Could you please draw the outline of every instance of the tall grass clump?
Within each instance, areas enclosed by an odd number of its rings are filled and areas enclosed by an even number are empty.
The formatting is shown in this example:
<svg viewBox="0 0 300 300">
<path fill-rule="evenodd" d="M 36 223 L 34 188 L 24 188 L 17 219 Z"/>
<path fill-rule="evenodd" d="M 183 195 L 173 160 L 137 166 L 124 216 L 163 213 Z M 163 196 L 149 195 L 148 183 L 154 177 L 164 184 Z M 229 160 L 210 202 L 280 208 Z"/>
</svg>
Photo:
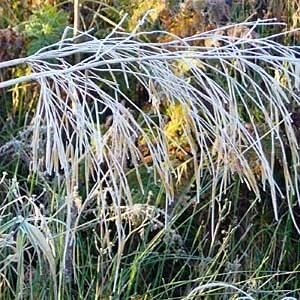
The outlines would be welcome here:
<svg viewBox="0 0 300 300">
<path fill-rule="evenodd" d="M 297 118 L 296 109 L 299 104 L 299 54 L 297 48 L 276 43 L 279 35 L 262 37 L 253 34 L 257 28 L 278 25 L 272 21 L 258 21 L 233 25 L 185 38 L 172 37 L 171 41 L 160 43 L 143 41 L 143 36 L 169 35 L 161 31 L 124 33 L 118 31 L 118 27 L 104 39 L 99 40 L 87 32 L 73 39 L 66 36 L 57 43 L 46 47 L 27 57 L 0 63 L 0 69 L 25 64 L 31 68 L 31 74 L 1 82 L 0 88 L 7 88 L 19 83 L 35 81 L 39 84 L 40 94 L 33 116 L 28 125 L 31 131 L 31 170 L 38 181 L 47 182 L 47 176 L 54 176 L 50 186 L 46 185 L 48 204 L 46 215 L 33 218 L 31 214 L 38 214 L 38 208 L 22 211 L 13 208 L 20 199 L 12 197 L 7 204 L 14 212 L 15 218 L 11 220 L 19 230 L 14 245 L 5 244 L 16 249 L 18 265 L 22 275 L 23 246 L 27 240 L 50 267 L 54 289 L 61 298 L 68 284 L 83 298 L 90 293 L 102 300 L 107 295 L 130 297 L 138 294 L 142 287 L 134 280 L 144 272 L 142 267 L 159 259 L 170 262 L 169 267 L 175 270 L 166 251 L 174 243 L 181 244 L 182 234 L 197 253 L 177 252 L 176 260 L 199 261 L 200 242 L 206 234 L 209 257 L 214 257 L 205 263 L 202 257 L 198 267 L 204 265 L 197 278 L 191 278 L 183 285 L 175 276 L 164 288 L 160 282 L 142 291 L 152 299 L 166 299 L 179 292 L 187 299 L 196 299 L 210 290 L 240 295 L 252 299 L 255 288 L 247 289 L 248 280 L 240 277 L 238 288 L 226 277 L 230 283 L 220 283 L 215 275 L 226 271 L 217 268 L 224 251 L 216 250 L 215 240 L 221 231 L 220 224 L 230 213 L 233 205 L 239 211 L 240 199 L 233 194 L 238 182 L 250 196 L 255 206 L 260 207 L 264 201 L 271 205 L 273 218 L 278 221 L 287 211 L 279 209 L 285 203 L 292 225 L 299 232 L 296 211 L 300 199 L 298 177 L 299 155 L 299 133 L 295 125 Z M 145 91 L 148 110 L 144 109 L 131 95 L 137 84 Z M 196 216 L 209 223 L 209 230 L 205 232 L 199 223 L 199 228 L 193 228 L 194 236 L 190 236 L 189 229 L 195 226 L 191 218 Z M 85 247 L 92 247 L 97 253 L 97 268 L 93 269 L 92 255 L 84 254 Z M 184 163 L 172 158 L 170 154 L 170 145 L 186 157 Z M 182 200 L 192 189 L 193 210 Z M 182 221 L 176 211 L 178 205 L 191 216 Z M 187 271 L 191 264 L 183 263 L 177 273 L 179 277 Z M 82 244 L 83 231 L 94 241 L 86 246 Z M 238 28 L 248 29 L 240 36 L 226 34 Z M 1 222 L 1 234 L 7 234 L 11 224 Z M 145 177 L 150 179 L 158 191 L 146 188 Z M 135 247 L 135 233 L 145 242 Z M 234 236 L 235 230 L 232 224 L 227 237 Z M 82 58 L 75 64 L 71 63 L 77 54 Z M 209 208 L 207 214 L 200 213 L 205 205 Z M 127 268 L 122 263 L 130 261 L 131 266 Z M 9 276 L 3 267 L 4 279 Z M 3 221 L 7 214 L 2 208 Z M 25 281 L 20 278 L 19 289 Z M 132 181 L 136 182 L 134 195 Z M 225 235 L 222 245 L 228 242 Z M 166 257 L 158 256 L 161 250 Z M 264 278 L 260 273 L 254 278 Z M 59 270 L 57 279 L 54 269 Z M 85 278 L 94 278 L 89 283 Z M 207 45 L 208 40 L 216 42 Z M 151 202 L 151 194 L 156 203 Z M 177 226 L 180 233 L 173 229 Z"/>
</svg>

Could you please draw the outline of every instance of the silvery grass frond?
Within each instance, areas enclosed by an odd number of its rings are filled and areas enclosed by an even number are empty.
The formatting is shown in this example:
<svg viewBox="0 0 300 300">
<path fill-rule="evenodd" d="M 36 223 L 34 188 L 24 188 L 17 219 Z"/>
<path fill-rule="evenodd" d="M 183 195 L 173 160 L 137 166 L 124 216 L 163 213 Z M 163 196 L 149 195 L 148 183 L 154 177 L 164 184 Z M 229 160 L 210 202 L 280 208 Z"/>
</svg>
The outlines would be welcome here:
<svg viewBox="0 0 300 300">
<path fill-rule="evenodd" d="M 296 199 L 300 199 L 298 181 L 299 147 L 291 113 L 288 109 L 290 102 L 299 105 L 299 61 L 297 48 L 276 43 L 275 35 L 261 38 L 251 34 L 259 27 L 279 25 L 271 21 L 259 21 L 234 25 L 249 28 L 248 33 L 238 37 L 226 34 L 231 26 L 185 38 L 172 37 L 173 41 L 161 43 L 142 42 L 141 36 L 147 35 L 169 34 L 158 31 L 147 33 L 126 33 L 116 30 L 101 41 L 88 33 L 82 33 L 79 39 L 66 38 L 26 58 L 0 63 L 0 68 L 27 63 L 32 69 L 31 75 L 0 82 L 0 89 L 24 81 L 37 81 L 40 85 L 40 96 L 32 125 L 34 129 L 32 145 L 35 169 L 43 168 L 50 173 L 63 171 L 67 182 L 67 194 L 72 195 L 74 186 L 83 180 L 80 176 L 80 167 L 84 166 L 86 180 L 92 177 L 97 187 L 109 187 L 115 205 L 119 206 L 121 202 L 132 203 L 130 187 L 126 176 L 128 159 L 132 162 L 140 181 L 139 167 L 144 163 L 143 155 L 136 141 L 142 137 L 152 158 L 152 167 L 155 175 L 165 189 L 166 203 L 174 201 L 175 168 L 169 154 L 167 137 L 165 131 L 166 119 L 160 107 L 178 103 L 184 107 L 182 118 L 186 120 L 182 128 L 193 157 L 193 165 L 199 192 L 201 187 L 203 171 L 208 170 L 212 177 L 212 205 L 223 198 L 231 182 L 238 176 L 259 199 L 263 190 L 267 191 L 273 204 L 275 218 L 278 218 L 278 202 L 285 198 L 292 214 Z M 126 90 L 135 89 L 133 82 L 138 82 L 147 91 L 152 108 L 152 114 L 147 113 L 137 106 Z M 43 125 L 47 128 L 45 144 L 45 166 L 39 165 L 38 151 L 43 137 L 39 130 Z M 279 185 L 275 178 L 275 157 L 279 158 L 284 175 L 285 186 Z M 112 124 L 104 129 L 103 116 L 111 112 Z M 209 39 L 218 40 L 217 47 L 199 46 Z M 82 60 L 73 66 L 70 62 L 74 54 L 81 54 Z M 177 71 L 180 64 L 185 71 Z M 259 171 L 253 165 L 255 161 Z M 291 152 L 288 158 L 287 149 Z"/>
<path fill-rule="evenodd" d="M 40 263 L 42 256 L 47 263 L 53 282 L 53 287 L 55 298 L 57 298 L 57 284 L 55 258 L 56 254 L 54 242 L 49 225 L 54 219 L 51 220 L 43 215 L 40 207 L 35 202 L 46 196 L 43 192 L 38 196 L 27 196 L 22 188 L 20 188 L 19 183 L 15 177 L 9 180 L 7 174 L 3 173 L 0 182 L 1 193 L 6 196 L 2 198 L 0 213 L 0 252 L 2 256 L 4 255 L 5 259 L 1 261 L 1 266 L 0 271 L 1 277 L 5 278 L 10 268 L 12 273 L 16 273 L 18 280 L 16 288 L 16 295 L 22 298 L 24 293 L 25 269 L 26 264 L 24 260 L 25 253 L 31 260 L 34 256 Z M 43 272 L 40 265 L 40 269 L 36 268 L 40 276 Z"/>
</svg>

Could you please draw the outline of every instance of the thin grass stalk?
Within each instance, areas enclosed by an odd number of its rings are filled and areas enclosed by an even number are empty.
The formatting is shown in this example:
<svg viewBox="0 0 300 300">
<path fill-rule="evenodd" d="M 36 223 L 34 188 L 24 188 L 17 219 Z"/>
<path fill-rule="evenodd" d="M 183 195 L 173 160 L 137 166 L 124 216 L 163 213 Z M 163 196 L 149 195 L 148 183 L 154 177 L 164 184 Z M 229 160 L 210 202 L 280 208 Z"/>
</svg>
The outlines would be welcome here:
<svg viewBox="0 0 300 300">
<path fill-rule="evenodd" d="M 136 144 L 138 138 L 143 137 L 152 158 L 152 168 L 156 179 L 160 181 L 165 191 L 167 206 L 174 201 L 175 168 L 169 156 L 164 118 L 160 108 L 164 105 L 179 103 L 189 109 L 186 118 L 190 128 L 184 130 L 190 134 L 188 141 L 193 157 L 197 189 L 201 190 L 201 178 L 204 168 L 212 177 L 211 204 L 213 214 L 217 203 L 221 203 L 231 182 L 238 176 L 259 199 L 263 201 L 262 192 L 269 192 L 275 219 L 279 218 L 278 201 L 287 201 L 292 217 L 296 199 L 299 193 L 297 170 L 299 165 L 299 147 L 291 115 L 287 108 L 288 103 L 292 101 L 299 105 L 299 96 L 293 90 L 298 81 L 294 70 L 299 68 L 298 48 L 282 45 L 273 40 L 274 36 L 259 38 L 222 36 L 216 30 L 164 43 L 145 43 L 141 39 L 142 34 L 155 34 L 163 32 L 140 33 L 134 32 L 129 34 L 116 30 L 101 41 L 88 33 L 79 34 L 85 41 L 77 43 L 77 38 L 65 38 L 53 45 L 46 47 L 30 57 L 0 64 L 0 68 L 26 63 L 33 70 L 31 75 L 0 82 L 0 88 L 8 87 L 17 83 L 35 80 L 41 85 L 41 94 L 32 123 L 33 131 L 33 169 L 50 173 L 64 172 L 66 188 L 66 199 L 70 199 L 80 183 L 80 165 L 84 161 L 86 186 L 90 178 L 94 178 L 95 184 L 89 191 L 87 198 L 94 199 L 91 193 L 103 192 L 103 186 L 111 194 L 114 208 L 118 211 L 122 202 L 132 205 L 132 196 L 126 174 L 129 152 L 138 177 L 140 177 L 139 168 L 143 163 L 143 155 Z M 120 88 L 119 77 L 130 88 L 129 77 L 139 82 L 148 93 L 152 108 L 158 119 L 158 124 L 146 113 Z M 275 179 L 274 155 L 280 155 L 284 172 L 285 188 L 281 187 Z M 175 72 L 178 61 L 186 64 L 195 84 L 191 84 L 184 76 Z M 237 26 L 248 26 L 253 30 L 258 27 L 276 25 L 280 23 L 270 21 L 245 22 Z M 100 118 L 109 109 L 112 113 L 112 124 L 104 133 Z M 46 127 L 44 166 L 40 164 L 39 149 L 44 138 L 41 129 L 42 125 Z M 219 39 L 221 47 L 192 46 L 210 38 Z M 116 222 L 119 241 L 119 254 L 121 255 L 124 238 L 120 217 Z M 248 158 L 251 153 L 261 167 L 260 177 L 255 174 Z M 288 86 L 282 83 L 265 69 L 278 71 L 285 75 Z M 253 106 L 265 119 L 264 125 L 257 124 L 252 113 Z M 72 66 L 67 59 L 79 53 L 85 58 Z M 252 127 L 251 133 L 239 112 L 241 106 Z M 218 216 L 212 215 L 211 230 L 214 237 Z M 141 116 L 142 122 L 138 121 L 127 105 L 131 106 Z M 266 151 L 264 142 L 269 139 L 272 147 L 270 152 Z M 286 144 L 291 150 L 291 159 L 286 157 Z M 104 204 L 106 200 L 103 193 L 99 199 Z M 108 166 L 107 172 L 100 167 L 104 164 Z M 69 220 L 65 231 L 71 229 Z M 294 226 L 300 231 L 294 217 Z M 65 246 L 64 265 L 67 256 Z M 285 137 L 281 128 L 285 130 Z"/>
</svg>

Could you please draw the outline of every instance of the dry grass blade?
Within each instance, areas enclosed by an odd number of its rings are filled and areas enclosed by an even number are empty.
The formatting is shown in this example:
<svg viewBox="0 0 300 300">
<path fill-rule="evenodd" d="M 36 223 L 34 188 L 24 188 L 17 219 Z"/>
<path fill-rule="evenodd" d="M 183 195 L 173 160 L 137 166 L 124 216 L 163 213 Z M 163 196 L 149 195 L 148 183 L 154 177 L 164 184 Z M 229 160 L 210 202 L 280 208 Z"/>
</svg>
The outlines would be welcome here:
<svg viewBox="0 0 300 300">
<path fill-rule="evenodd" d="M 274 216 L 278 218 L 278 198 L 284 198 L 288 201 L 292 216 L 295 199 L 300 199 L 298 183 L 299 145 L 293 125 L 293 120 L 287 107 L 290 101 L 299 105 L 299 97 L 294 90 L 298 81 L 294 71 L 299 68 L 298 52 L 296 48 L 275 43 L 272 36 L 261 38 L 248 34 L 238 37 L 220 35 L 220 32 L 228 32 L 229 26 L 222 30 L 206 32 L 191 37 L 164 43 L 145 43 L 141 39 L 142 34 L 155 34 L 159 32 L 126 34 L 116 31 L 101 41 L 87 33 L 82 34 L 83 43 L 74 43 L 73 39 L 64 39 L 57 43 L 41 50 L 36 54 L 24 59 L 0 63 L 0 68 L 22 63 L 30 64 L 32 75 L 0 83 L 0 89 L 24 81 L 37 80 L 42 88 L 32 125 L 34 129 L 32 145 L 35 169 L 42 168 L 50 173 L 63 171 L 66 179 L 66 189 L 69 200 L 80 181 L 80 167 L 84 161 L 86 181 L 93 176 L 96 189 L 105 186 L 110 190 L 115 207 L 120 207 L 122 201 L 131 205 L 131 193 L 126 174 L 129 155 L 139 177 L 139 167 L 143 162 L 143 155 L 136 144 L 138 138 L 142 136 L 152 158 L 154 173 L 165 189 L 166 203 L 174 202 L 174 179 L 175 167 L 170 159 L 165 131 L 165 119 L 160 107 L 178 103 L 187 109 L 187 126 L 183 127 L 193 158 L 196 181 L 199 190 L 203 169 L 208 170 L 212 176 L 212 208 L 216 201 L 221 201 L 230 183 L 238 175 L 260 199 L 262 191 L 268 191 L 273 204 Z M 147 92 L 157 121 L 137 106 L 125 92 L 117 78 L 121 78 L 127 90 L 131 88 L 132 80 L 139 82 Z M 284 172 L 285 188 L 281 189 L 275 179 L 275 154 L 280 158 Z M 258 27 L 278 24 L 270 21 L 259 21 L 237 25 L 250 28 L 250 33 Z M 107 130 L 103 130 L 103 115 L 110 110 L 112 123 Z M 176 71 L 179 61 L 183 62 L 192 81 Z M 203 43 L 207 39 L 218 39 L 218 47 L 193 46 Z M 45 166 L 40 165 L 38 150 L 42 144 L 45 148 Z M 72 65 L 68 62 L 78 52 L 83 58 L 79 63 Z M 258 175 L 249 159 L 250 154 L 261 168 Z M 67 229 L 69 233 L 71 221 L 71 203 L 69 203 Z M 139 121 L 128 107 L 132 107 L 140 116 Z M 275 76 L 275 69 L 284 79 L 284 83 Z M 266 151 L 265 140 L 272 146 L 270 151 Z M 291 152 L 290 159 L 286 155 L 287 145 Z M 255 122 L 257 118 L 264 118 L 263 124 Z M 119 238 L 123 239 L 122 230 L 118 230 Z M 41 131 L 42 125 L 46 127 L 46 134 Z M 102 164 L 108 165 L 108 170 L 103 170 Z M 253 110 L 258 112 L 258 117 L 252 115 Z M 265 70 L 274 71 L 274 77 Z M 214 221 L 212 217 L 212 231 L 214 231 Z M 106 201 L 104 195 L 100 199 Z"/>
<path fill-rule="evenodd" d="M 27 236 L 33 246 L 44 255 L 48 262 L 54 285 L 53 292 L 54 290 L 55 299 L 57 299 L 57 293 L 56 272 L 56 267 L 53 252 L 45 236 L 39 228 L 31 224 L 25 220 L 21 224 L 20 228 L 23 233 Z"/>
<path fill-rule="evenodd" d="M 233 285 L 225 283 L 219 282 L 215 282 L 217 283 L 211 283 L 202 285 L 192 290 L 184 299 L 184 300 L 193 299 L 197 299 L 198 296 L 205 295 L 205 294 L 204 290 L 211 289 L 222 288 L 231 290 L 239 293 L 244 296 L 242 297 L 237 297 L 240 299 L 245 299 L 252 300 L 256 299 L 254 298 L 250 295 L 239 288 Z"/>
</svg>

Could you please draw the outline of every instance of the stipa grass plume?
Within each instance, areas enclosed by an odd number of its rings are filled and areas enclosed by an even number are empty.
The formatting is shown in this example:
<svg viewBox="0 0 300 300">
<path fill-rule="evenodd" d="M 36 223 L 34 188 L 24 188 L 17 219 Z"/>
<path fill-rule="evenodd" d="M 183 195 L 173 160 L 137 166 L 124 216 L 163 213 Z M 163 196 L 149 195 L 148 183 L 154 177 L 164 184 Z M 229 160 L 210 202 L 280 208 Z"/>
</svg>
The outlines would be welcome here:
<svg viewBox="0 0 300 300">
<path fill-rule="evenodd" d="M 78 40 L 64 38 L 58 43 L 42 49 L 35 54 L 26 58 L 0 63 L 0 68 L 27 63 L 32 69 L 31 75 L 1 82 L 0 89 L 21 82 L 35 80 L 40 84 L 40 96 L 32 123 L 34 133 L 32 144 L 34 169 L 42 169 L 50 173 L 64 172 L 67 195 L 70 200 L 82 180 L 82 166 L 85 171 L 84 179 L 88 182 L 91 177 L 95 183 L 87 193 L 87 199 L 94 199 L 95 193 L 100 199 L 99 203 L 105 203 L 108 190 L 117 212 L 122 202 L 132 205 L 132 195 L 126 175 L 129 157 L 139 179 L 139 168 L 144 162 L 142 153 L 136 142 L 142 136 L 152 158 L 151 168 L 164 188 L 167 205 L 174 200 L 175 167 L 169 154 L 168 139 L 165 134 L 166 120 L 160 107 L 172 104 L 182 105 L 186 122 L 182 122 L 182 131 L 191 153 L 198 192 L 201 190 L 203 171 L 209 171 L 211 175 L 212 229 L 214 233 L 215 203 L 221 201 L 235 176 L 239 176 L 252 192 L 260 199 L 262 191 L 267 191 L 273 204 L 274 216 L 278 218 L 278 199 L 285 199 L 288 203 L 292 217 L 295 199 L 300 199 L 297 175 L 299 162 L 298 143 L 292 116 L 288 108 L 291 102 L 299 106 L 297 71 L 300 62 L 296 48 L 275 43 L 275 35 L 261 38 L 252 34 L 259 26 L 279 25 L 271 21 L 260 21 L 253 23 L 246 23 L 235 25 L 250 28 L 244 35 L 237 37 L 225 35 L 232 26 L 181 39 L 173 36 L 173 40 L 165 43 L 142 42 L 142 35 L 169 34 L 157 31 L 149 33 L 130 33 L 118 32 L 118 28 L 101 41 L 88 33 L 82 33 Z M 132 82 L 138 82 L 147 91 L 155 118 L 137 106 L 127 91 L 135 88 Z M 283 171 L 285 186 L 280 186 L 274 177 L 276 156 L 280 160 Z M 112 124 L 104 129 L 102 116 L 111 111 Z M 44 165 L 40 165 L 39 149 L 42 139 L 45 146 Z M 81 54 L 82 60 L 75 65 L 69 64 L 74 54 Z M 208 39 L 217 40 L 216 47 L 202 47 Z M 67 227 L 71 224 L 71 199 L 69 205 Z M 118 234 L 120 239 L 124 239 L 120 217 Z M 184 66 L 185 72 L 178 72 L 178 62 Z M 46 134 L 41 132 L 41 128 L 46 128 Z M 255 161 L 258 171 L 253 165 Z"/>
</svg>

